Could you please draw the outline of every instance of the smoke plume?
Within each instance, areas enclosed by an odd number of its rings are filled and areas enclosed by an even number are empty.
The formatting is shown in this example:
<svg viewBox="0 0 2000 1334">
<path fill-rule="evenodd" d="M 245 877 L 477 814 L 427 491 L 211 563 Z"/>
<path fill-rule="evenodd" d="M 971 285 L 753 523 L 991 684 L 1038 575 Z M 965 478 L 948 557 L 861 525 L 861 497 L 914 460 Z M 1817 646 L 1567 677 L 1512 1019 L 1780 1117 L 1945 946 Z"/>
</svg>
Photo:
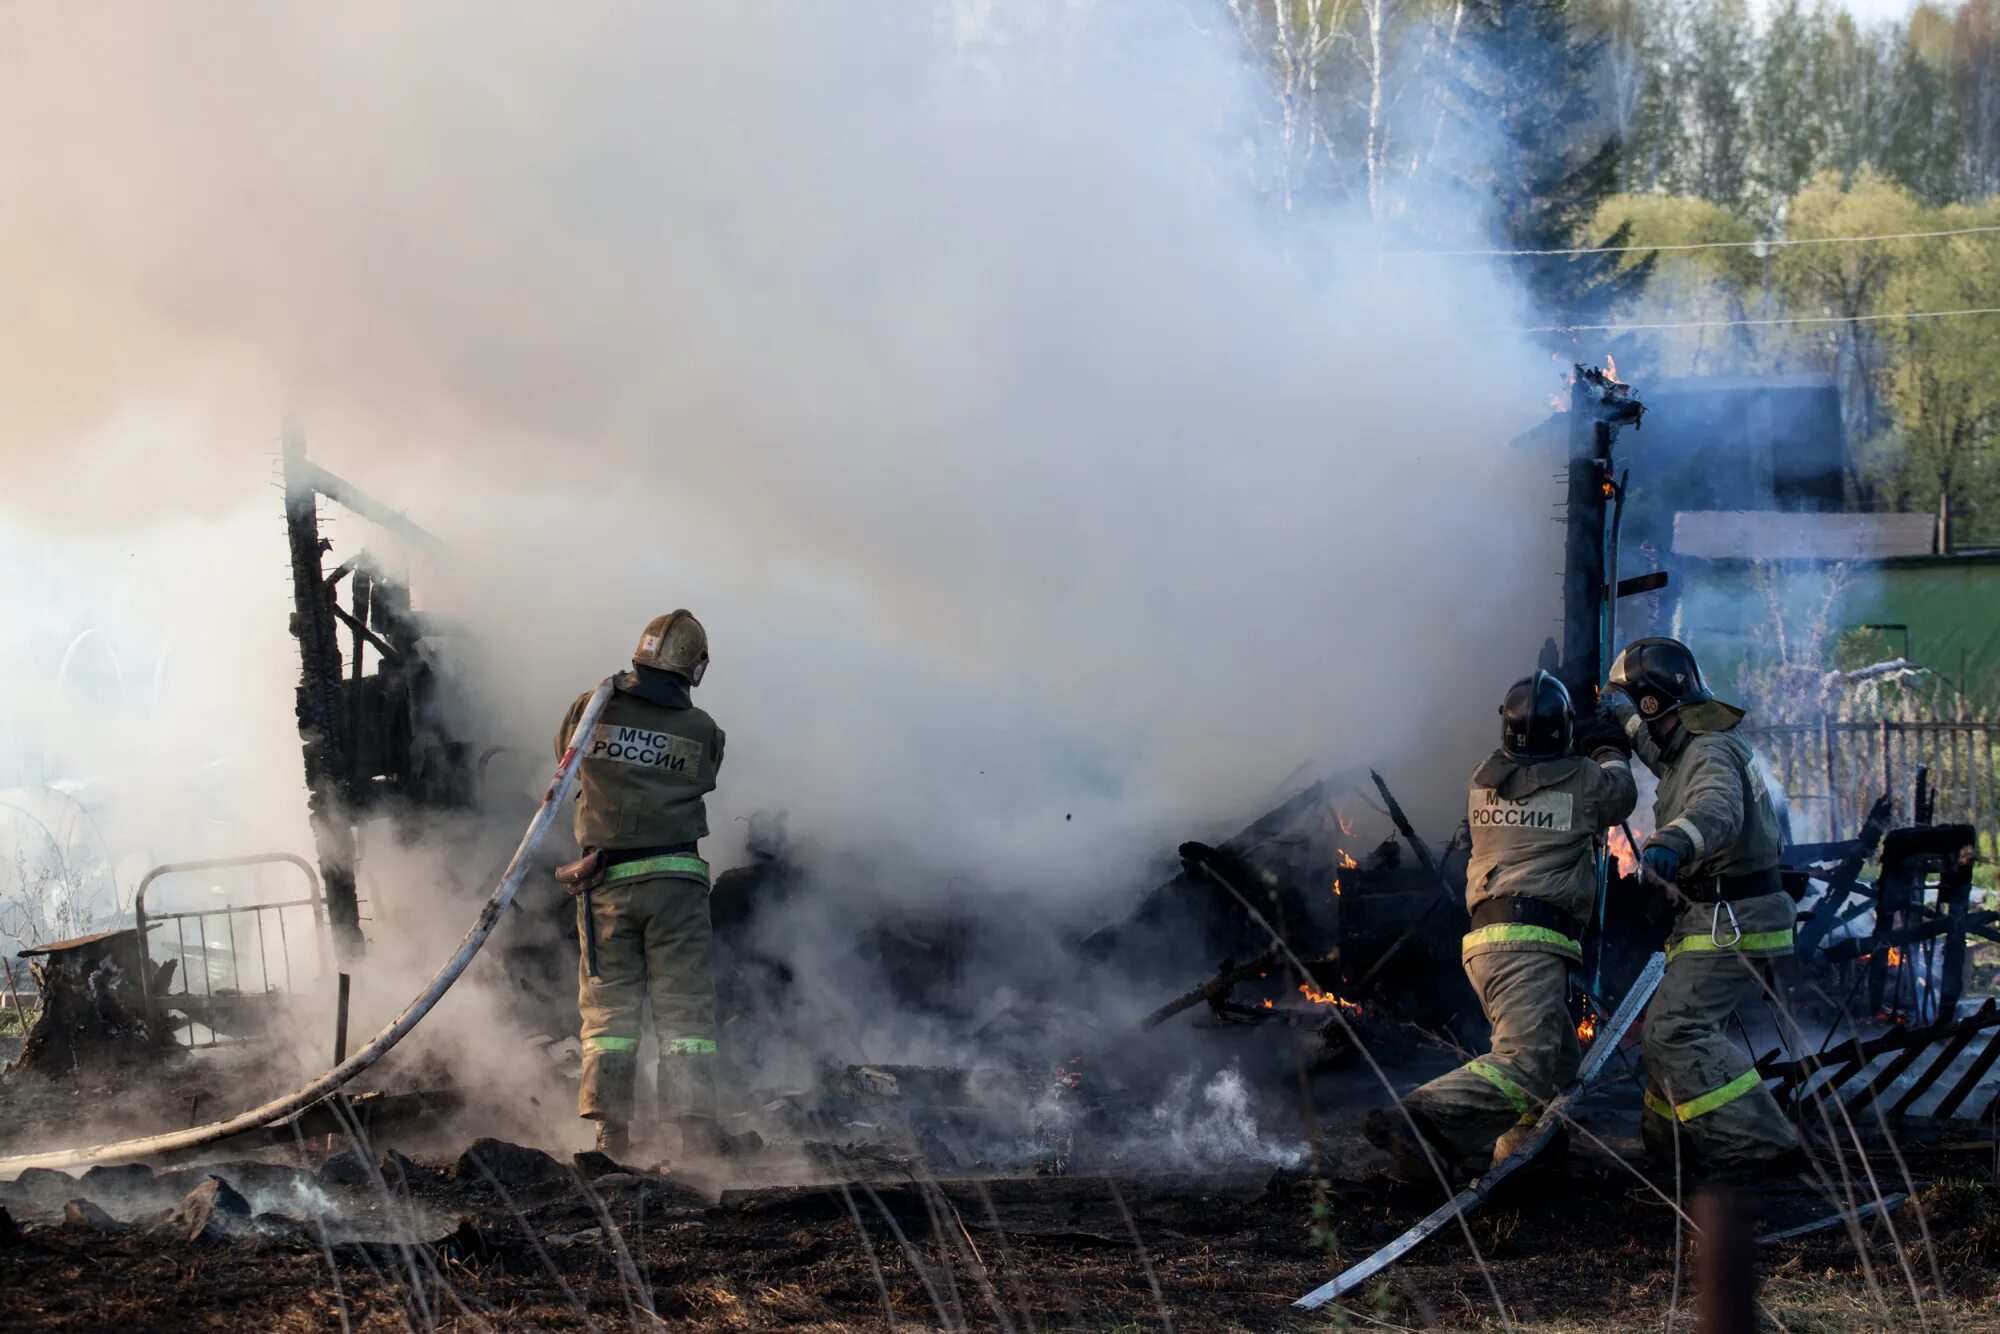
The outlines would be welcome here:
<svg viewBox="0 0 2000 1334">
<path fill-rule="evenodd" d="M 649 616 L 685 604 L 708 623 L 715 663 L 699 698 L 730 732 L 711 855 L 726 865 L 750 810 L 786 807 L 794 833 L 922 871 L 882 877 L 885 892 L 928 894 L 954 869 L 1053 914 L 1100 918 L 1179 838 L 1229 831 L 1299 766 L 1382 765 L 1441 838 L 1489 738 L 1495 702 L 1554 627 L 1556 561 L 1547 470 L 1505 449 L 1553 384 L 1544 353 L 1493 328 L 1520 321 L 1519 297 L 1489 266 L 1384 262 L 1399 236 L 1354 205 L 1282 204 L 1259 167 L 1271 92 L 1220 5 L 947 4 L 569 8 L 521 4 L 14 7 L 0 22 L 0 184 L 5 499 L 6 599 L 40 630 L 6 662 L 5 740 L 78 779 L 143 765 L 108 831 L 159 856 L 307 845 L 298 771 L 282 531 L 271 466 L 281 411 L 301 411 L 312 456 L 438 532 L 451 555 L 413 568 L 421 604 L 470 627 L 452 654 L 480 676 L 480 739 L 543 757 L 568 700 L 622 662 Z M 112 698 L 53 664 L 78 631 L 99 626 L 130 662 L 167 658 L 157 687 Z M 193 769 L 216 779 L 159 809 L 158 787 Z M 335 520 L 335 542 L 395 545 L 358 519 Z"/>
</svg>

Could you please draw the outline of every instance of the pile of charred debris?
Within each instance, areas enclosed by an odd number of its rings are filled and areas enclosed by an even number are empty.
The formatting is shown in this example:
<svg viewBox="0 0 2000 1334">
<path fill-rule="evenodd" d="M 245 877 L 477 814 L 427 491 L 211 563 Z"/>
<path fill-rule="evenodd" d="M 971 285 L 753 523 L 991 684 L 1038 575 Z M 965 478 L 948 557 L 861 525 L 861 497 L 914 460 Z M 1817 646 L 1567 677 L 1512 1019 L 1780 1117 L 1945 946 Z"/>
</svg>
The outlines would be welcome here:
<svg viewBox="0 0 2000 1334">
<path fill-rule="evenodd" d="M 395 1061 L 297 1113 L 182 1158 L 24 1173 L 0 1187 L 0 1314 L 9 1327 L 466 1325 L 743 1327 L 767 1322 L 1271 1326 L 1286 1303 L 1437 1206 L 1436 1191 L 1389 1183 L 1352 1129 L 1363 1112 L 1476 1050 L 1485 1028 L 1459 965 L 1467 832 L 1416 829 L 1385 776 L 1367 771 L 1303 782 L 1220 843 L 1183 843 L 1172 871 L 1126 915 L 1059 944 L 1060 959 L 997 1003 L 975 966 L 1012 925 L 974 903 L 887 915 L 794 852 L 777 817 L 752 821 L 749 864 L 719 875 L 712 899 L 733 1156 L 716 1162 L 637 1152 L 632 1163 L 526 1146 L 570 1093 L 576 945 L 561 891 L 528 892 L 489 954 L 519 990 L 520 1026 L 548 1055 L 549 1106 L 510 1121 L 435 1060 Z M 440 625 L 417 611 L 399 564 L 356 551 L 329 569 L 318 506 L 336 502 L 417 550 L 434 544 L 411 520 L 307 460 L 294 434 L 286 442 L 286 515 L 302 671 L 297 703 L 316 857 L 274 853 L 160 866 L 144 877 L 133 924 L 33 952 L 34 1022 L 8 982 L 26 1037 L 0 1085 L 0 1153 L 103 1141 L 210 1119 L 345 1056 L 351 982 L 367 977 L 359 888 L 364 826 L 379 820 L 407 834 L 475 809 L 495 752 L 454 735 L 443 719 Z M 2000 939 L 2000 914 L 1975 906 L 1976 829 L 1935 823 L 1922 777 L 1914 794 L 1886 793 L 1850 840 L 1789 849 L 1785 880 L 1802 905 L 1796 1014 L 1742 1031 L 1809 1141 L 1869 1183 L 1875 1217 L 1826 1229 L 1826 1199 L 1774 1196 L 1763 1238 L 1813 1274 L 1849 1277 L 1856 1292 L 1907 1259 L 1891 1205 L 1920 1204 L 1932 1236 L 1936 1275 L 1983 1274 L 2000 1253 L 1987 1165 L 2000 1163 L 2000 1001 L 1965 997 L 1974 950 Z M 1637 1055 L 1631 1035 L 1576 1116 L 1590 1145 L 1536 1188 L 1562 1191 L 1561 1211 L 1496 1208 L 1406 1260 L 1354 1310 L 1393 1322 L 1477 1327 L 1502 1310 L 1619 1326 L 1673 1301 L 1681 1215 L 1633 1171 Z M 794 1022 L 812 984 L 769 947 L 768 920 L 817 898 L 853 927 L 852 962 L 897 1010 L 933 1017 L 970 1061 L 802 1047 Z M 1593 680 L 1606 607 L 1665 578 L 1617 578 L 1610 440 L 1639 414 L 1626 385 L 1578 368 L 1564 649 L 1549 659 Z M 1626 868 L 1614 866 L 1576 978 L 1572 1017 L 1586 1038 L 1614 1011 L 1659 941 Z M 1211 1105 L 1235 1136 L 1205 1154 L 1167 1146 L 1190 1075 L 1234 1081 Z M 177 876 L 248 871 L 293 888 L 193 907 L 148 891 Z M 1092 1004 L 1092 987 L 1153 998 L 1137 1008 Z M 1592 1266 L 1577 1265 L 1577 1236 L 1593 1236 Z M 1480 1280 L 1504 1263 L 1505 1292 Z"/>
</svg>

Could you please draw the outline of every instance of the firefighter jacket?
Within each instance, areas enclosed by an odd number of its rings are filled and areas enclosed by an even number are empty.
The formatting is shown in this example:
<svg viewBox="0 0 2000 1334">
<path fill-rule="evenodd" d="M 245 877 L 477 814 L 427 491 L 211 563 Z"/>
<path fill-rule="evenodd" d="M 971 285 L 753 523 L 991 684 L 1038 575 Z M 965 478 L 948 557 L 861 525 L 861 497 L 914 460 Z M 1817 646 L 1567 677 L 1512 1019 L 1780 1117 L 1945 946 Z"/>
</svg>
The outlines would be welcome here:
<svg viewBox="0 0 2000 1334">
<path fill-rule="evenodd" d="M 580 848 L 608 850 L 665 848 L 694 843 L 708 834 L 704 796 L 714 789 L 724 750 L 725 734 L 705 711 L 693 705 L 684 682 L 668 673 L 641 669 L 622 675 L 592 734 L 583 739 L 574 830 Z M 554 740 L 560 757 L 591 694 L 587 691 L 572 704 Z"/>
<path fill-rule="evenodd" d="M 1589 758 L 1569 757 L 1550 761 L 1521 762 L 1496 751 L 1472 775 L 1468 806 L 1472 845 L 1467 874 L 1467 910 L 1495 898 L 1530 898 L 1557 910 L 1579 926 L 1591 916 L 1597 889 L 1596 837 L 1631 813 L 1638 797 L 1628 761 L 1619 751 L 1606 748 Z M 1466 957 L 1495 950 L 1543 949 L 1577 956 L 1581 945 L 1554 928 L 1507 923 L 1476 927 L 1463 943 Z"/>
<path fill-rule="evenodd" d="M 1662 746 L 1642 724 L 1630 729 L 1636 753 L 1658 777 L 1654 831 L 1647 843 L 1665 845 L 1681 857 L 1680 879 L 1686 882 L 1769 870 L 1779 864 L 1784 844 L 1784 823 L 1766 771 L 1750 746 L 1735 732 L 1733 721 L 1726 730 L 1697 733 L 1680 726 Z"/>
</svg>

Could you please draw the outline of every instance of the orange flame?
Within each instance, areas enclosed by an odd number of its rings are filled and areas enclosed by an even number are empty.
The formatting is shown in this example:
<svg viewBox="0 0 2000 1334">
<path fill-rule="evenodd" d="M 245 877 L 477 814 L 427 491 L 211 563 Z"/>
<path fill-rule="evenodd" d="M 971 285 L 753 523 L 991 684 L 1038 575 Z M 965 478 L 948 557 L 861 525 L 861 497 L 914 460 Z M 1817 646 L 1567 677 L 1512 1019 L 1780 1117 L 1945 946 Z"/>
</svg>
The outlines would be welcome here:
<svg viewBox="0 0 2000 1334">
<path fill-rule="evenodd" d="M 1274 1008 L 1274 1003 L 1271 999 L 1266 999 L 1261 1002 L 1262 1008 L 1269 1010 Z"/>
<path fill-rule="evenodd" d="M 1338 850 L 1338 864 L 1343 869 L 1356 869 L 1359 863 L 1344 850 Z"/>
<path fill-rule="evenodd" d="M 1607 352 L 1605 359 L 1606 371 L 1609 377 L 1615 381 L 1618 379 L 1618 373 L 1614 358 Z"/>
<path fill-rule="evenodd" d="M 1354 831 L 1351 823 L 1343 811 L 1335 806 L 1334 811 L 1341 833 L 1350 838 L 1354 836 Z"/>
<path fill-rule="evenodd" d="M 1609 833 L 1606 847 L 1616 862 L 1619 875 L 1624 878 L 1637 874 L 1640 858 L 1623 828 L 1613 828 Z"/>
<path fill-rule="evenodd" d="M 1336 1006 L 1358 1015 L 1363 1012 L 1361 1006 L 1329 992 L 1321 991 L 1308 984 L 1301 984 L 1297 990 L 1312 1004 Z"/>
<path fill-rule="evenodd" d="M 1585 1012 L 1575 1028 L 1579 1041 L 1587 1043 L 1594 1039 L 1597 1031 L 1597 1020 L 1594 1012 L 1586 1008 Z"/>
<path fill-rule="evenodd" d="M 1888 950 L 1887 961 L 1890 966 L 1900 967 L 1905 959 L 1902 952 L 1898 947 L 1891 945 Z"/>
<path fill-rule="evenodd" d="M 1340 896 L 1342 893 L 1342 883 L 1340 877 L 1335 875 L 1332 885 L 1332 891 L 1335 896 Z"/>
</svg>

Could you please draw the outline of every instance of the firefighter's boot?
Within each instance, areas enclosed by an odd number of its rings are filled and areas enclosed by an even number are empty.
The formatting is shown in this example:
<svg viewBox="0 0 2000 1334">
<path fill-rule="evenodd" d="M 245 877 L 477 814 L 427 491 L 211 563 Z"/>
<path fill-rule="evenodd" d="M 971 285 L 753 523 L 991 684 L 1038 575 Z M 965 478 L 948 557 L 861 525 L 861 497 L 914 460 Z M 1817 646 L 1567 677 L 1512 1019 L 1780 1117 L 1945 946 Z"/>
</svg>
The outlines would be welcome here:
<svg viewBox="0 0 2000 1334">
<path fill-rule="evenodd" d="M 1362 1134 L 1369 1143 L 1389 1154 L 1395 1165 L 1397 1178 L 1412 1183 L 1434 1182 L 1441 1168 L 1449 1178 L 1453 1168 L 1453 1156 L 1444 1139 L 1420 1109 L 1406 1105 L 1372 1111 L 1363 1119 Z"/>
</svg>

